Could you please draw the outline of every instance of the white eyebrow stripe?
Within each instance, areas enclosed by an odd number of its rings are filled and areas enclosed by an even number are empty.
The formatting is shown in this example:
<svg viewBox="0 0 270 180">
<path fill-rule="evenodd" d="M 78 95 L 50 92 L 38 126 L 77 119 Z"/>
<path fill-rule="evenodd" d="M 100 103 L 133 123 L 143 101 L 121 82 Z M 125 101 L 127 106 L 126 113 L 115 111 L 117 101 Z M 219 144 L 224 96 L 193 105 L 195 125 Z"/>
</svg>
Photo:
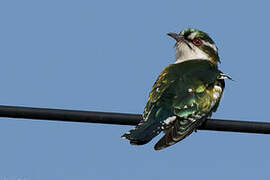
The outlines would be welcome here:
<svg viewBox="0 0 270 180">
<path fill-rule="evenodd" d="M 213 48 L 216 53 L 218 51 L 216 46 L 215 45 L 210 43 L 203 40 L 202 39 L 203 44 L 212 48 L 212 50 Z"/>
<path fill-rule="evenodd" d="M 189 40 L 190 38 L 191 40 L 195 38 L 198 33 L 199 32 L 193 32 L 188 36 Z"/>
</svg>

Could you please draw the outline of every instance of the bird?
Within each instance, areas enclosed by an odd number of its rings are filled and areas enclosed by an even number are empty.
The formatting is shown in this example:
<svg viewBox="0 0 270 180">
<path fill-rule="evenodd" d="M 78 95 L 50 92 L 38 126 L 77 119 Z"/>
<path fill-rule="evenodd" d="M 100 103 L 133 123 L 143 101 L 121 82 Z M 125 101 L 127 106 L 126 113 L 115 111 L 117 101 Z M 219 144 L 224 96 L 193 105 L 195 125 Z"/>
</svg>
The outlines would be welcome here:
<svg viewBox="0 0 270 180">
<path fill-rule="evenodd" d="M 132 145 L 143 145 L 151 141 L 152 139 L 163 131 L 164 135 L 154 146 L 154 150 L 160 150 L 168 147 L 182 140 L 198 129 L 206 120 L 211 117 L 212 113 L 217 111 L 225 87 L 225 83 L 224 79 L 232 79 L 217 68 L 220 61 L 218 53 L 218 49 L 211 37 L 206 33 L 200 30 L 191 28 L 187 28 L 178 33 L 168 33 L 167 35 L 173 38 L 176 42 L 174 46 L 175 50 L 175 62 L 165 67 L 158 77 L 151 90 L 141 120 L 137 126 L 124 134 L 121 138 L 128 139 Z"/>
</svg>

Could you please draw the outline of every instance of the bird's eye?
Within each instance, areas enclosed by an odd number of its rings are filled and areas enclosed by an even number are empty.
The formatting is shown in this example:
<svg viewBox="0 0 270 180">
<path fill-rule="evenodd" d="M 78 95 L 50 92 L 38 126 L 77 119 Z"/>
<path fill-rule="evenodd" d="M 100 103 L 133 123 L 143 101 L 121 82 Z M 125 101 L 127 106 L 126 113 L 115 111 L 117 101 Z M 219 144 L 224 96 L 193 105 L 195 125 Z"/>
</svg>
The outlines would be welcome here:
<svg viewBox="0 0 270 180">
<path fill-rule="evenodd" d="M 197 38 L 193 40 L 193 44 L 197 46 L 200 46 L 202 43 L 201 39 Z"/>
</svg>

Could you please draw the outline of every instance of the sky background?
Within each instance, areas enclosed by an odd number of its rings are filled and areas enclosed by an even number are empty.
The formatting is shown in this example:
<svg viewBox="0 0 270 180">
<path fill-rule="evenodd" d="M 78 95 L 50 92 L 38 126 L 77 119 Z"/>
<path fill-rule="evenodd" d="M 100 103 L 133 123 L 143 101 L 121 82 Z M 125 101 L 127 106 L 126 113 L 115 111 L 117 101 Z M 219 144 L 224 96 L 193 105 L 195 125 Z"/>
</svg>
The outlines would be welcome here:
<svg viewBox="0 0 270 180">
<path fill-rule="evenodd" d="M 0 104 L 39 107 L 126 113 L 142 113 L 149 92 L 155 80 L 163 68 L 174 61 L 174 41 L 165 34 L 171 32 L 178 32 L 187 27 L 197 28 L 209 33 L 218 46 L 221 62 L 220 69 L 234 78 L 235 82 L 227 81 L 225 93 L 217 113 L 214 114 L 214 118 L 242 120 L 269 121 L 269 68 L 270 18 L 269 1 L 248 1 L 167 1 L 155 0 L 151 1 L 97 0 L 86 1 L 54 0 L 39 1 L 33 0 L 2 0 L 0 4 Z M 148 144 L 140 147 L 129 145 L 128 141 L 120 139 L 121 135 L 132 127 L 127 126 L 24 120 L 0 118 L 0 180 L 46 180 L 50 179 L 81 180 L 92 179 L 96 180 L 179 179 L 218 179 L 222 180 L 233 179 L 269 179 L 270 158 L 269 153 L 270 149 L 269 136 L 265 135 L 233 133 L 229 132 L 199 131 L 178 144 L 159 152 L 154 151 L 153 146 L 160 136 Z"/>
</svg>

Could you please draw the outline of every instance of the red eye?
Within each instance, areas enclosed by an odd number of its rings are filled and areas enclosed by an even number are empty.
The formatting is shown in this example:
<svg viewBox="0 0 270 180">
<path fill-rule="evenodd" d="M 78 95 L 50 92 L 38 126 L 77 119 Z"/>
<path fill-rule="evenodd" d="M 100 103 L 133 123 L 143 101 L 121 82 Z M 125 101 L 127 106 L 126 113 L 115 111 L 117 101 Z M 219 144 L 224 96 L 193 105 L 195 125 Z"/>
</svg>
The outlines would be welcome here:
<svg viewBox="0 0 270 180">
<path fill-rule="evenodd" d="M 200 46 L 202 43 L 201 39 L 197 38 L 193 40 L 193 44 L 197 46 Z"/>
</svg>

